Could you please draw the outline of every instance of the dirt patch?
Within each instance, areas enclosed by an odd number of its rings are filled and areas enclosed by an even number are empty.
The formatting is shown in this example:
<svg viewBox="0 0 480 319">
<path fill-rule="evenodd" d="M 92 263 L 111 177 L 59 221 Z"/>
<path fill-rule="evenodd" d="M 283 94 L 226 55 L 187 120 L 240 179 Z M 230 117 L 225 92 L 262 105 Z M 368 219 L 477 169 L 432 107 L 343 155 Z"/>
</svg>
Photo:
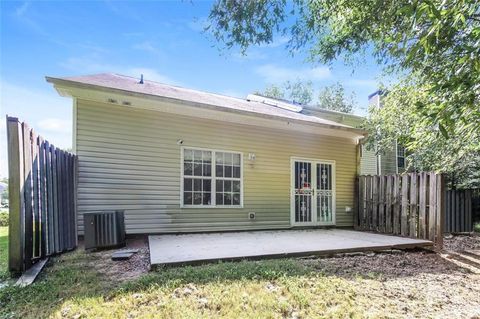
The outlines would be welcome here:
<svg viewBox="0 0 480 319">
<path fill-rule="evenodd" d="M 347 279 L 355 289 L 357 294 L 355 298 L 357 304 L 366 311 L 368 317 L 397 318 L 480 318 L 480 275 L 472 273 L 466 268 L 462 268 L 432 252 L 422 251 L 396 251 L 392 253 L 372 253 L 359 256 L 347 256 L 324 259 L 307 259 L 302 262 L 314 267 L 328 276 L 335 276 Z"/>
<path fill-rule="evenodd" d="M 150 267 L 149 261 L 148 238 L 146 237 L 137 237 L 135 238 L 127 239 L 126 247 L 110 250 L 104 250 L 87 253 L 94 257 L 92 262 L 88 264 L 100 273 L 106 275 L 109 279 L 117 281 L 125 281 L 135 279 L 148 272 Z M 116 261 L 111 260 L 112 253 L 119 250 L 124 250 L 126 249 L 138 249 L 138 252 L 136 253 L 128 260 Z"/>
<path fill-rule="evenodd" d="M 475 233 L 471 235 L 453 235 L 445 236 L 444 241 L 444 250 L 453 251 L 476 250 L 480 249 L 480 233 Z"/>
<path fill-rule="evenodd" d="M 315 262 L 315 267 L 321 269 L 329 274 L 350 278 L 354 278 L 358 276 L 367 277 L 375 275 L 376 277 L 391 278 L 411 276 L 415 276 L 421 273 L 433 273 L 457 271 L 464 271 L 453 264 L 445 261 L 436 254 L 432 252 L 421 250 L 415 251 L 395 251 L 388 253 L 369 253 L 358 256 L 349 256 L 320 259 Z"/>
</svg>

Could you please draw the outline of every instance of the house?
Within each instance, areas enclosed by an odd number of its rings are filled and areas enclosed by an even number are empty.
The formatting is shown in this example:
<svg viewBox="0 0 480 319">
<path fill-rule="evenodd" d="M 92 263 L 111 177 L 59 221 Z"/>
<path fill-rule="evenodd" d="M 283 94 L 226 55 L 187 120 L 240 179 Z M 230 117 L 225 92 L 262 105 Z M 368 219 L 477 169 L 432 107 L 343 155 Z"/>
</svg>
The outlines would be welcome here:
<svg viewBox="0 0 480 319">
<path fill-rule="evenodd" d="M 78 156 L 78 190 L 77 199 L 79 234 L 83 232 L 83 212 L 118 209 L 124 211 L 127 234 L 268 229 L 277 229 L 307 226 L 329 226 L 348 227 L 353 225 L 354 189 L 356 175 L 366 168 L 367 162 L 360 159 L 360 141 L 366 134 L 364 130 L 354 127 L 358 117 L 326 111 L 317 111 L 297 105 L 254 95 L 241 99 L 177 87 L 115 74 L 99 74 L 95 75 L 61 78 L 47 77 L 47 81 L 53 84 L 60 95 L 73 98 L 73 147 Z"/>
</svg>

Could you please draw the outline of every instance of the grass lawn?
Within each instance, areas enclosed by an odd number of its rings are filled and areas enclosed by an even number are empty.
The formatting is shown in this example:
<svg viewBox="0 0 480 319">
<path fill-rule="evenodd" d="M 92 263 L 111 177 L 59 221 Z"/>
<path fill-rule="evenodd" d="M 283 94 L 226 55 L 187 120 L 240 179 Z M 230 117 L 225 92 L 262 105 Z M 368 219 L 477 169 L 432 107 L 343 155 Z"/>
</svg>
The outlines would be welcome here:
<svg viewBox="0 0 480 319">
<path fill-rule="evenodd" d="M 9 275 L 7 270 L 8 264 L 7 266 L 8 260 L 8 227 L 4 226 L 0 226 L 0 281 L 7 278 Z"/>
<path fill-rule="evenodd" d="M 44 271 L 43 277 L 36 284 L 25 288 L 7 287 L 0 291 L 0 317 L 42 318 L 46 317 L 79 318 L 124 318 L 128 313 L 131 317 L 152 318 L 183 318 L 220 316 L 229 318 L 238 317 L 260 318 L 275 317 L 290 317 L 297 312 L 306 316 L 321 314 L 331 318 L 346 317 L 360 317 L 355 309 L 354 292 L 344 279 L 327 277 L 314 269 L 291 260 L 257 261 L 247 261 L 235 263 L 224 263 L 193 267 L 170 268 L 145 275 L 138 279 L 125 283 L 116 283 L 95 271 L 94 266 L 95 260 L 82 252 L 73 252 L 60 257 Z"/>
</svg>

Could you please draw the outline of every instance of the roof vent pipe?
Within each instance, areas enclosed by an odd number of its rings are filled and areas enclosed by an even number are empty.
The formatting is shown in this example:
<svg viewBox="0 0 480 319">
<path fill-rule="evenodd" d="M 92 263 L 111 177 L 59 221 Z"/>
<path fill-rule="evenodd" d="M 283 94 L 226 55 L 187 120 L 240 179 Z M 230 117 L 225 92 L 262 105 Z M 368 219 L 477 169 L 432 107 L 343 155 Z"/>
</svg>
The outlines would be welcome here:
<svg viewBox="0 0 480 319">
<path fill-rule="evenodd" d="M 141 78 L 140 79 L 139 84 L 144 84 L 143 74 L 141 74 Z"/>
</svg>

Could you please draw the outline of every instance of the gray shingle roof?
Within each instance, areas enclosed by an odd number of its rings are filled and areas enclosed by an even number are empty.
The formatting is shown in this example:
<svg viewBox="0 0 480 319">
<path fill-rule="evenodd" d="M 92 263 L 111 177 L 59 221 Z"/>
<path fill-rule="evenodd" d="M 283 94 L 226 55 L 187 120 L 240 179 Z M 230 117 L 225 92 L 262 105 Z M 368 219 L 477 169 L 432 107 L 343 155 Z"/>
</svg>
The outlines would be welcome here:
<svg viewBox="0 0 480 319">
<path fill-rule="evenodd" d="M 219 109 L 259 115 L 300 121 L 335 128 L 354 131 L 359 134 L 363 134 L 362 130 L 336 122 L 316 116 L 291 111 L 274 106 L 258 102 L 211 93 L 169 85 L 147 80 L 142 84 L 139 83 L 139 79 L 127 76 L 116 74 L 105 73 L 101 74 L 59 78 L 47 77 L 48 82 L 65 84 L 87 86 L 93 88 L 97 87 L 136 93 L 201 104 L 213 106 Z"/>
</svg>

